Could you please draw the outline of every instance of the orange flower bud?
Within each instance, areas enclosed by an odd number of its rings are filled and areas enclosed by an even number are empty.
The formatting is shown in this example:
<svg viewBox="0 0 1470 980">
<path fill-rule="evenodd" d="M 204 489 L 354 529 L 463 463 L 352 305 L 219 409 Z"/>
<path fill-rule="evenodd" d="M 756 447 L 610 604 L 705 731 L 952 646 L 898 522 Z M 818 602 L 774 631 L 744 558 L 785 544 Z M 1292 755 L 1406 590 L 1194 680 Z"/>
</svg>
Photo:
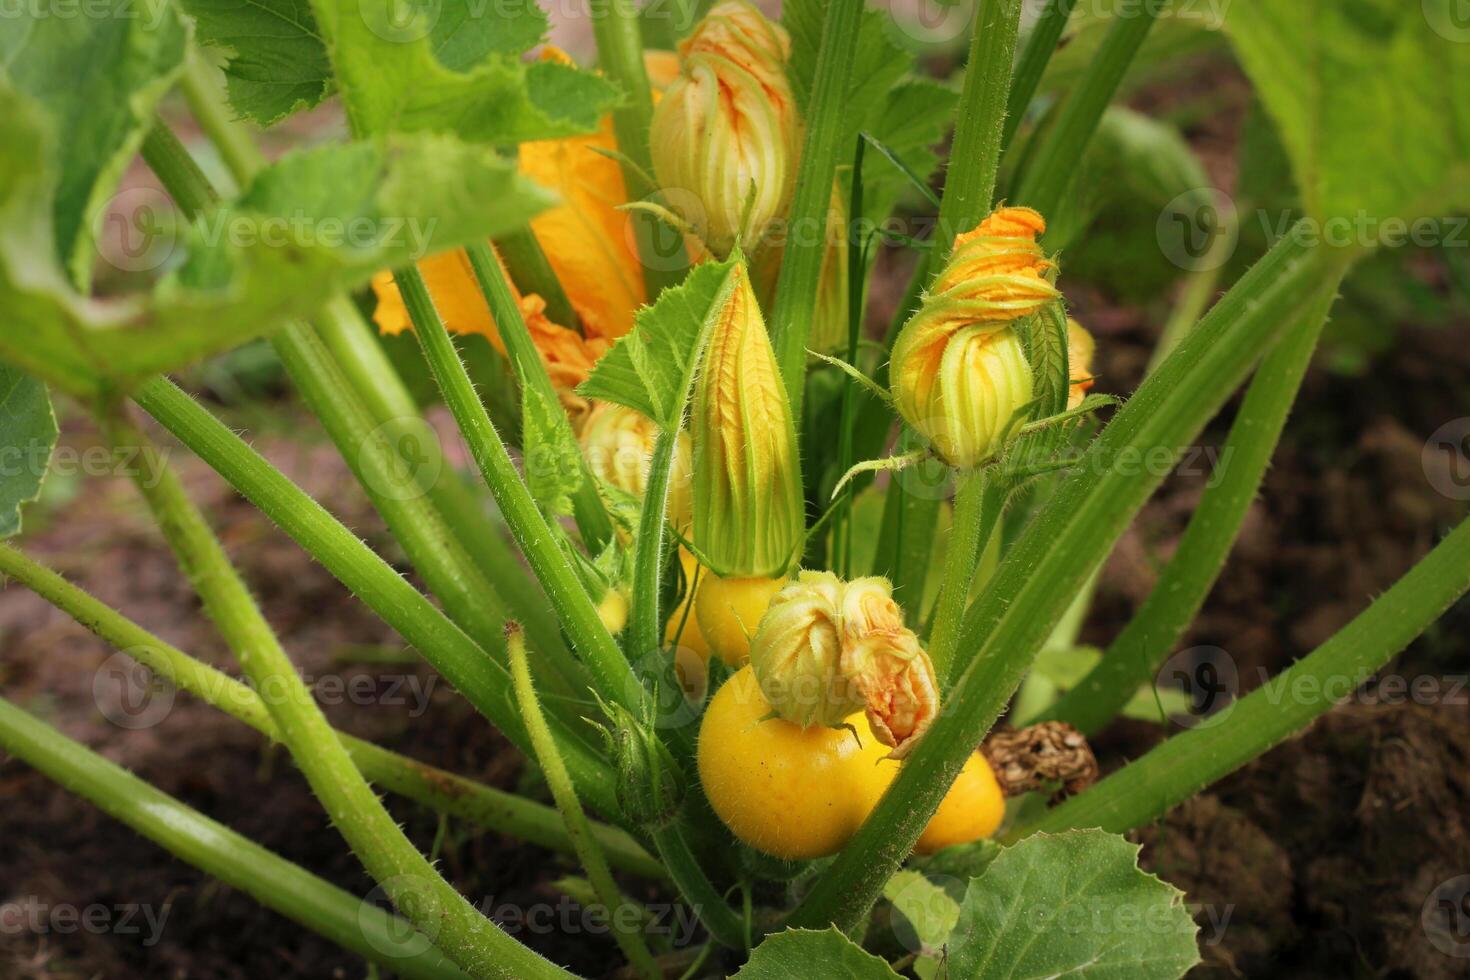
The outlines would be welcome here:
<svg viewBox="0 0 1470 980">
<path fill-rule="evenodd" d="M 957 236 L 954 253 L 894 345 L 890 370 L 896 407 L 907 423 L 931 441 L 941 456 L 954 467 L 969 468 L 983 463 L 1001 449 L 1019 423 L 1018 411 L 1032 400 L 1033 377 L 1023 344 L 1011 324 L 1061 297 L 1047 277 L 1054 267 L 1035 240 L 1046 227 L 1040 215 L 1028 209 L 1004 207 L 983 221 L 974 231 Z"/>
</svg>

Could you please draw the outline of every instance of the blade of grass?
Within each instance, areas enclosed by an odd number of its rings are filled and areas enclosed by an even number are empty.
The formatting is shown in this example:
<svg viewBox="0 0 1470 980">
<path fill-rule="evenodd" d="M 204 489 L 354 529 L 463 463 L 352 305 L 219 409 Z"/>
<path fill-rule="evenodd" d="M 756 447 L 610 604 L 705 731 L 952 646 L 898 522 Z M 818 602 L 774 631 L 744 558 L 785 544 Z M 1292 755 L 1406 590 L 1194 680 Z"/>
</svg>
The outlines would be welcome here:
<svg viewBox="0 0 1470 980">
<path fill-rule="evenodd" d="M 611 918 L 614 938 L 633 968 L 647 980 L 659 980 L 662 975 L 637 926 L 625 928 L 623 911 L 626 904 L 613 879 L 606 859 L 595 838 L 544 716 L 531 678 L 524 634 L 513 621 L 506 626 L 507 643 L 517 701 L 530 734 L 535 753 L 584 871 L 605 911 Z"/>
<path fill-rule="evenodd" d="M 162 378 L 147 383 L 134 394 L 138 403 L 320 562 L 432 663 L 488 720 L 524 750 L 530 744 L 513 704 L 508 672 L 351 531 L 182 390 Z M 562 727 L 563 748 L 577 776 L 580 790 L 604 814 L 617 814 L 610 769 L 595 751 L 570 729 Z"/>
<path fill-rule="evenodd" d="M 1080 827 L 1099 827 L 1118 834 L 1149 823 L 1183 801 L 1267 751 L 1345 699 L 1422 632 L 1470 588 L 1470 521 L 1463 522 L 1400 580 L 1321 647 L 1227 709 L 1230 714 L 1217 724 L 1194 729 L 1169 739 L 1138 760 L 1017 831 L 1017 836 Z"/>
<path fill-rule="evenodd" d="M 792 417 L 800 427 L 806 359 L 826 245 L 825 235 L 812 230 L 824 228 L 840 149 L 838 145 L 863 9 L 863 0 L 829 0 L 826 12 L 806 120 L 807 127 L 788 224 L 788 233 L 769 322 L 774 350 L 792 409 Z"/>
<path fill-rule="evenodd" d="M 1010 146 L 1038 89 L 1075 6 L 1077 0 L 1047 0 L 1046 6 L 1032 29 L 1020 60 L 1015 70 L 1002 144 L 1005 149 Z"/>
<path fill-rule="evenodd" d="M 113 646 L 179 688 L 228 713 L 274 741 L 281 741 L 280 732 L 261 697 L 251 688 L 169 644 L 17 549 L 0 543 L 0 575 L 19 582 Z M 339 732 L 339 737 L 368 781 L 436 810 L 491 830 L 565 853 L 573 853 L 571 843 L 551 808 L 397 754 L 374 744 Z M 654 879 L 667 877 L 656 861 L 625 832 L 605 825 L 594 825 L 593 833 L 614 865 L 620 869 Z"/>
<path fill-rule="evenodd" d="M 566 973 L 507 935 L 459 894 L 409 841 L 355 765 L 321 711 L 211 529 L 155 446 L 121 411 L 99 415 L 106 439 L 116 452 L 138 452 L 155 464 L 147 469 L 156 479 L 137 476 L 134 482 L 210 616 L 256 689 L 280 693 L 265 701 L 289 751 L 336 828 L 390 899 L 473 977 L 565 977 Z"/>
<path fill-rule="evenodd" d="M 5 700 L 0 698 L 0 747 L 185 861 L 309 929 L 399 975 L 417 980 L 453 980 L 466 977 L 426 936 L 382 910 L 321 879 L 178 801 Z"/>
<path fill-rule="evenodd" d="M 1262 481 L 1337 294 L 1338 282 L 1331 282 L 1303 315 L 1303 323 L 1265 356 L 1245 396 L 1224 447 L 1216 482 L 1206 488 L 1173 557 L 1160 575 L 1148 597 L 1091 672 L 1037 720 L 1063 719 L 1089 734 L 1102 730 L 1124 707 L 1140 686 L 1148 683 L 1199 610 L 1222 569 Z"/>
<path fill-rule="evenodd" d="M 1343 256 L 1312 249 L 1292 233 L 1248 273 L 1133 397 L 1083 455 L 1075 471 L 1018 540 L 963 622 L 956 679 L 944 710 L 863 826 L 790 917 L 791 926 L 854 928 L 878 897 L 885 882 L 910 850 L 960 770 L 1000 714 L 1038 650 L 1076 592 L 1165 475 L 1129 462 L 1161 447 L 1174 460 L 1243 379 L 1272 337 L 1326 281 L 1339 274 Z"/>
</svg>

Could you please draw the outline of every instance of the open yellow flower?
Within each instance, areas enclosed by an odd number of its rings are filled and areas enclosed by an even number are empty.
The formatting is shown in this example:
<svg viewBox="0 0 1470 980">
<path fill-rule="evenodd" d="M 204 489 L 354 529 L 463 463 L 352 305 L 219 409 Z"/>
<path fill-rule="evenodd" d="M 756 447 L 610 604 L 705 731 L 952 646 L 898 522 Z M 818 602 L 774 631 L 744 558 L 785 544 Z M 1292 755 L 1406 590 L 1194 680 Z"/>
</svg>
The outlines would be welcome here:
<svg viewBox="0 0 1470 980">
<path fill-rule="evenodd" d="M 954 467 L 969 468 L 985 462 L 1001 448 L 1019 424 L 1018 412 L 1033 399 L 1033 377 L 1023 344 L 1013 328 L 1014 320 L 1033 314 L 1061 296 L 1048 277 L 1054 268 L 1036 240 L 1046 227 L 1040 214 L 1025 208 L 1002 208 L 981 222 L 973 231 L 958 236 L 950 259 L 895 343 L 890 368 L 895 405 L 907 423 L 931 441 L 938 453 Z"/>
</svg>

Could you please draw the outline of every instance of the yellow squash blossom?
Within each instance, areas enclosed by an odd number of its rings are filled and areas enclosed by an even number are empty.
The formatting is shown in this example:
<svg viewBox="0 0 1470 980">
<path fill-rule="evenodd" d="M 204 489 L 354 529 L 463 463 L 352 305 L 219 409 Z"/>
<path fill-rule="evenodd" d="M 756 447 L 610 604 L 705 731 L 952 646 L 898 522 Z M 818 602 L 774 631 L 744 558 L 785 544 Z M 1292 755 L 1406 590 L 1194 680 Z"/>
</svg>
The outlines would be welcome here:
<svg viewBox="0 0 1470 980">
<path fill-rule="evenodd" d="M 1094 337 L 1074 319 L 1069 317 L 1067 321 L 1068 331 L 1068 357 L 1070 380 L 1068 410 L 1073 410 L 1080 406 L 1087 393 L 1095 384 L 1092 365 L 1096 344 Z"/>
<path fill-rule="evenodd" d="M 1002 208 L 981 222 L 973 231 L 958 236 L 949 261 L 895 342 L 890 367 L 895 405 L 905 421 L 932 442 L 938 454 L 954 467 L 969 468 L 985 462 L 1002 447 L 1019 422 L 1018 413 L 1033 398 L 1033 377 L 1022 341 L 1013 328 L 1015 320 L 1033 314 L 1061 297 L 1049 277 L 1054 267 L 1036 240 L 1046 227 L 1041 215 L 1026 208 Z"/>
</svg>

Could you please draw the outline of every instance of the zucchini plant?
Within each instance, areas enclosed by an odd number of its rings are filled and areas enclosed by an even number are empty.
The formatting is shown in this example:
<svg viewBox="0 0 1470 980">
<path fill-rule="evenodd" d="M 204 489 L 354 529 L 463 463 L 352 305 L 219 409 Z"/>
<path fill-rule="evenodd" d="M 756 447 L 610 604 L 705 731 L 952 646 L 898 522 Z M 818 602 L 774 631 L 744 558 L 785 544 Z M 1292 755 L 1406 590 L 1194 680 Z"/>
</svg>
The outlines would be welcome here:
<svg viewBox="0 0 1470 980">
<path fill-rule="evenodd" d="M 228 674 L 165 642 L 10 544 L 0 545 L 0 569 L 166 680 L 282 744 L 390 909 L 326 883 L 150 786 L 8 701 L 0 700 L 0 746 L 174 853 L 387 971 L 406 977 L 558 977 L 569 973 L 504 932 L 391 819 L 380 792 L 575 858 L 581 900 L 606 910 L 631 976 L 1182 976 L 1199 958 L 1184 895 L 1141 869 L 1128 835 L 1303 728 L 1401 651 L 1470 587 L 1470 525 L 1461 524 L 1336 635 L 1209 725 L 1187 730 L 1091 786 L 1086 741 L 1138 701 L 1207 597 L 1257 492 L 1345 275 L 1392 237 L 1331 232 L 1446 219 L 1470 202 L 1470 46 L 1443 3 L 1233 1 L 1223 22 L 1198 24 L 1170 0 L 1105 5 L 1061 62 L 1074 0 L 1049 0 L 1027 18 L 1020 0 L 975 0 L 961 78 L 926 79 L 887 14 L 856 0 L 786 0 L 776 20 L 741 0 L 589 3 L 596 68 L 543 45 L 549 18 L 536 4 L 176 1 L 134 17 L 128 0 L 105 0 L 70 18 L 33 8 L 3 20 L 0 103 L 0 440 L 32 462 L 0 477 L 0 535 L 16 536 L 57 437 L 52 398 L 80 406 L 115 450 L 146 457 L 136 487 L 239 669 Z M 549 798 L 511 794 L 335 731 L 160 444 L 165 438 L 199 456 L 381 618 L 544 773 Z M 1188 148 L 1147 118 L 1112 105 L 1163 44 L 1223 31 L 1277 131 L 1301 195 L 1300 211 L 1260 260 L 1231 282 L 1217 243 L 1234 241 Z M 1133 178 L 1166 200 L 1159 245 L 1191 275 L 1146 379 L 1125 399 L 1095 392 L 1092 336 L 1066 310 L 1067 254 L 1120 183 Z M 417 576 L 412 582 L 167 375 L 264 337 Z M 1223 464 L 1149 598 L 1102 658 L 1089 661 L 1062 693 L 1030 682 L 1042 651 L 1073 647 L 1103 560 L 1174 465 L 1243 385 Z M 677 950 L 649 934 L 627 880 L 662 886 L 698 916 L 699 937 Z M 258 134 L 330 100 L 346 132 L 268 157 Z M 408 375 L 425 368 L 471 454 L 472 472 L 447 466 Z M 886 333 L 866 331 L 877 254 L 906 255 L 912 280 Z M 993 730 L 1024 684 L 1028 738 L 1073 767 L 1022 761 Z M 163 192 L 123 177 L 140 156 Z M 909 234 L 894 215 L 932 214 Z M 94 281 L 100 258 L 125 280 Z"/>
</svg>

